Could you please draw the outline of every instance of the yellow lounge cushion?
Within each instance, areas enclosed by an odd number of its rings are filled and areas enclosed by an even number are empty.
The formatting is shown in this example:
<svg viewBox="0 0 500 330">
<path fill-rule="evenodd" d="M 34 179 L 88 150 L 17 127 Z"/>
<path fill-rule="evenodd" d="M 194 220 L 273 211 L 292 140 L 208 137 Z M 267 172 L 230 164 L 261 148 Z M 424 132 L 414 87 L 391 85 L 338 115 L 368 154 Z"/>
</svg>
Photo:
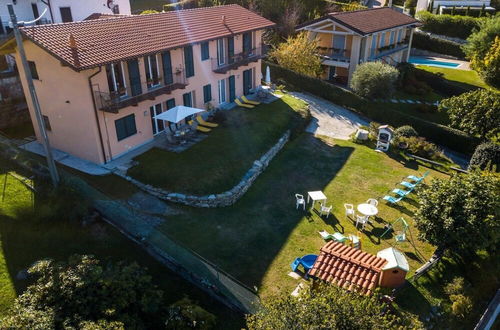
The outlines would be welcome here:
<svg viewBox="0 0 500 330">
<path fill-rule="evenodd" d="M 259 105 L 260 103 L 261 102 L 255 101 L 250 100 L 244 95 L 241 97 L 244 102 L 252 105 Z"/>
<path fill-rule="evenodd" d="M 219 126 L 218 124 L 205 121 L 199 114 L 196 118 L 197 122 L 201 125 L 208 127 L 210 127 L 214 128 Z"/>
<path fill-rule="evenodd" d="M 196 128 L 198 131 L 207 133 L 211 131 L 211 129 L 209 128 L 198 125 L 197 124 Z M 187 122 L 189 123 L 188 124 L 192 126 L 193 125 L 193 121 L 191 120 Z"/>
<path fill-rule="evenodd" d="M 241 102 L 239 99 L 235 99 L 235 103 L 239 106 L 247 108 L 253 108 L 256 106 L 247 104 Z"/>
</svg>

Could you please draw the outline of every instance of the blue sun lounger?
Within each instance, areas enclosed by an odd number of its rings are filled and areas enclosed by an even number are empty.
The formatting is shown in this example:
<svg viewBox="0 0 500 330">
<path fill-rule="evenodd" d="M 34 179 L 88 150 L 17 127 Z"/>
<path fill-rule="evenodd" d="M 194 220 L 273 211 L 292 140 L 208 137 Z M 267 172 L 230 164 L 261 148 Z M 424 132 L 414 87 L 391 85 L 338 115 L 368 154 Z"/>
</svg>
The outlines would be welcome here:
<svg viewBox="0 0 500 330">
<path fill-rule="evenodd" d="M 413 175 L 411 175 L 407 176 L 407 180 L 408 179 L 415 182 L 415 183 L 419 183 L 425 179 L 430 173 L 430 171 L 427 171 L 420 177 Z"/>
<path fill-rule="evenodd" d="M 384 200 L 392 204 L 396 204 L 401 201 L 404 197 L 396 197 L 398 198 L 391 196 L 387 195 L 383 197 Z"/>
<path fill-rule="evenodd" d="M 405 181 L 403 181 L 399 184 L 405 187 L 410 189 L 414 189 L 418 184 L 419 183 L 413 183 L 415 184 Z"/>
<path fill-rule="evenodd" d="M 397 189 L 395 189 L 391 191 L 399 196 L 404 197 L 405 197 L 413 191 L 413 188 L 412 188 L 408 190 L 404 190 L 396 188 Z"/>
</svg>

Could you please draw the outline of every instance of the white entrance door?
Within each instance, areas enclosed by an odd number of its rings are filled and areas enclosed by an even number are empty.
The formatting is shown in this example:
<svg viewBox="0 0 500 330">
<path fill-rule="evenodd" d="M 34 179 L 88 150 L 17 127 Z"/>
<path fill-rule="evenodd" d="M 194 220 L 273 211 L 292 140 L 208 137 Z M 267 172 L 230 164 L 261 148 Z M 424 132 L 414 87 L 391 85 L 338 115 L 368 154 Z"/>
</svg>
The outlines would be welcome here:
<svg viewBox="0 0 500 330">
<path fill-rule="evenodd" d="M 151 122 L 152 124 L 153 135 L 156 135 L 164 131 L 165 128 L 164 121 L 155 119 L 154 116 L 156 116 L 162 113 L 162 105 L 161 103 L 150 107 Z"/>
</svg>

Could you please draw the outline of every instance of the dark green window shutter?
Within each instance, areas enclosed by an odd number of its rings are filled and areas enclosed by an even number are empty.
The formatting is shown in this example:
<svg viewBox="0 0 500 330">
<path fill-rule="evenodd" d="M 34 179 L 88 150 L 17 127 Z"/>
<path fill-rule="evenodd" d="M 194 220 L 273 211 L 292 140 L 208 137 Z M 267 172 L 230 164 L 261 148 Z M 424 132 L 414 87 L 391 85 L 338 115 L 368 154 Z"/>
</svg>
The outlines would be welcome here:
<svg viewBox="0 0 500 330">
<path fill-rule="evenodd" d="M 184 106 L 191 107 L 192 107 L 192 101 L 191 92 L 183 94 L 183 100 Z"/>
<path fill-rule="evenodd" d="M 166 102 L 166 106 L 167 110 L 174 108 L 176 106 L 175 99 L 172 98 L 172 99 L 167 100 Z"/>
<path fill-rule="evenodd" d="M 203 86 L 204 98 L 204 103 L 206 103 L 212 100 L 211 86 L 210 84 Z"/>
<path fill-rule="evenodd" d="M 250 52 L 252 48 L 252 34 L 251 32 L 247 32 L 243 34 L 243 52 L 248 53 L 246 52 Z"/>
<path fill-rule="evenodd" d="M 210 56 L 209 53 L 209 42 L 204 42 L 202 43 L 201 44 L 201 61 L 208 60 Z"/>
<path fill-rule="evenodd" d="M 127 62 L 128 69 L 129 73 L 130 86 L 132 94 L 132 96 L 134 96 L 142 94 L 142 88 L 141 84 L 139 68 L 138 61 L 139 60 L 135 59 Z"/>
<path fill-rule="evenodd" d="M 137 133 L 136 125 L 135 120 L 135 116 L 136 115 L 132 114 L 115 121 L 115 127 L 117 135 L 117 140 L 119 141 L 124 139 Z"/>
<path fill-rule="evenodd" d="M 172 84 L 173 82 L 173 78 L 171 60 L 171 56 L 169 51 L 167 51 L 162 54 L 163 69 L 164 79 L 165 85 Z"/>
<path fill-rule="evenodd" d="M 229 37 L 227 38 L 228 56 L 228 63 L 234 63 L 234 37 Z"/>
<path fill-rule="evenodd" d="M 28 61 L 28 63 L 32 79 L 37 80 L 39 79 L 39 77 L 36 66 L 35 62 L 31 61 Z"/>
<path fill-rule="evenodd" d="M 188 47 L 184 47 L 184 57 L 186 69 L 186 76 L 187 78 L 191 77 L 195 75 L 194 70 L 193 51 L 193 50 L 192 46 L 186 46 Z"/>
</svg>

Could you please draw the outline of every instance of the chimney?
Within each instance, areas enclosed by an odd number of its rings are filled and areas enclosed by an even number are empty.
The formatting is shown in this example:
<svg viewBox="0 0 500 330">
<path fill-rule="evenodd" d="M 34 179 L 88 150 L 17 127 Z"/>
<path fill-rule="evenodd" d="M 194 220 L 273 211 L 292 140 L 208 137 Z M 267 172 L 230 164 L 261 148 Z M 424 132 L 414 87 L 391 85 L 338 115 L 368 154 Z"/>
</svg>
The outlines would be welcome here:
<svg viewBox="0 0 500 330">
<path fill-rule="evenodd" d="M 225 25 L 226 25 L 226 16 L 224 15 L 222 15 L 222 24 Z"/>
<path fill-rule="evenodd" d="M 74 66 L 80 66 L 80 62 L 79 61 L 77 43 L 75 38 L 72 33 L 71 35 L 70 33 L 69 40 L 69 46 L 71 49 L 71 51 L 73 59 Z"/>
</svg>

